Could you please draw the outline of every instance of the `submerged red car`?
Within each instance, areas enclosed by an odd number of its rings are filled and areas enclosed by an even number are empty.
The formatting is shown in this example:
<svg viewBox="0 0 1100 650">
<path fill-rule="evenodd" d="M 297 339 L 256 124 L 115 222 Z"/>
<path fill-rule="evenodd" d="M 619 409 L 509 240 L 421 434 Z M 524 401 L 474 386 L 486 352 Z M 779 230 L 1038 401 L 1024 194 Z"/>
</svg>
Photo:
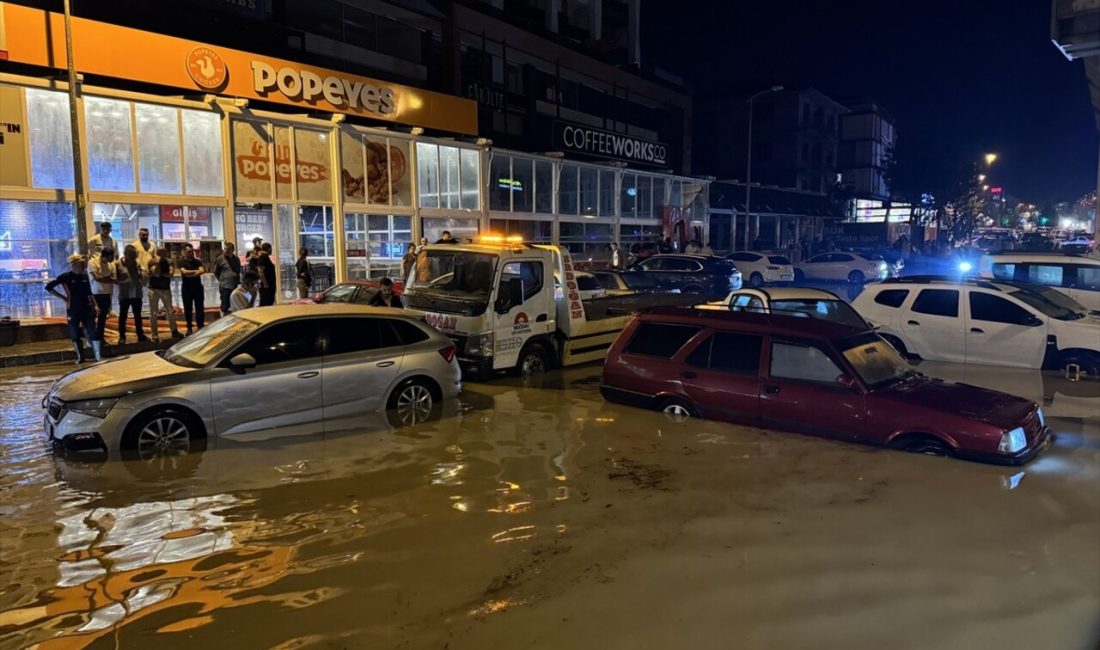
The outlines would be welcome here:
<svg viewBox="0 0 1100 650">
<path fill-rule="evenodd" d="M 926 454 L 957 457 L 1001 464 L 1023 464 L 1035 457 L 1052 439 L 1039 406 L 1030 400 L 987 389 L 930 378 L 914 370 L 891 346 L 874 332 L 827 321 L 774 314 L 662 308 L 637 316 L 613 344 L 605 361 L 601 391 L 607 400 L 657 409 L 677 418 L 697 417 L 816 435 Z"/>
<path fill-rule="evenodd" d="M 349 280 L 333 285 L 323 292 L 309 298 L 293 300 L 289 304 L 336 303 L 368 304 L 380 287 L 379 280 Z M 393 282 L 393 290 L 395 295 L 400 296 L 403 292 L 403 282 L 399 280 Z"/>
</svg>

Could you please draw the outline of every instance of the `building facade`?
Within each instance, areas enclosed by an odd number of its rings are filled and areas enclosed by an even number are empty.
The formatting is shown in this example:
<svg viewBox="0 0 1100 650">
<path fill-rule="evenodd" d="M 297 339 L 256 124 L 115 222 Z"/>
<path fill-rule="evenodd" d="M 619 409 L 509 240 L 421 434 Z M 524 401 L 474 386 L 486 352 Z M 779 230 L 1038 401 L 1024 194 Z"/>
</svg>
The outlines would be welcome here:
<svg viewBox="0 0 1100 650">
<path fill-rule="evenodd" d="M 886 178 L 889 161 L 895 142 L 895 129 L 893 116 L 877 102 L 869 97 L 844 101 L 850 112 L 840 115 L 839 171 L 842 185 L 850 190 L 856 198 L 883 201 L 891 198 Z"/>
<path fill-rule="evenodd" d="M 63 305 L 42 295 L 42 279 L 66 269 L 66 257 L 77 249 L 76 201 L 85 200 L 89 233 L 97 222 L 110 221 L 120 244 L 134 241 L 141 226 L 174 252 L 190 241 L 210 268 L 224 241 L 236 241 L 243 256 L 255 236 L 274 244 L 282 298 L 294 298 L 294 263 L 298 248 L 307 248 L 315 266 L 315 291 L 344 279 L 399 275 L 401 258 L 410 242 L 437 239 L 444 229 L 467 240 L 490 228 L 568 246 L 580 261 L 605 259 L 610 243 L 706 228 L 707 182 L 692 178 L 505 150 L 477 139 L 478 111 L 474 101 L 379 79 L 82 18 L 73 20 L 74 62 L 85 78 L 77 103 L 80 150 L 74 152 L 66 84 L 56 80 L 65 58 L 61 16 L 21 5 L 0 2 L 3 63 L 0 73 L 0 109 L 4 133 L 0 174 L 0 301 L 10 314 L 27 316 L 63 313 Z M 81 158 L 86 196 L 75 196 L 73 156 Z M 204 278 L 213 304 L 216 281 Z M 138 62 L 127 51 L 141 51 Z"/>
<path fill-rule="evenodd" d="M 761 95 L 753 102 L 752 121 L 752 182 L 825 194 L 835 185 L 839 168 L 839 119 L 849 111 L 846 107 L 813 88 L 796 90 L 787 90 Z M 694 171 L 724 179 L 745 179 L 747 160 L 748 106 L 746 102 L 749 93 L 698 100 L 695 125 Z"/>
</svg>

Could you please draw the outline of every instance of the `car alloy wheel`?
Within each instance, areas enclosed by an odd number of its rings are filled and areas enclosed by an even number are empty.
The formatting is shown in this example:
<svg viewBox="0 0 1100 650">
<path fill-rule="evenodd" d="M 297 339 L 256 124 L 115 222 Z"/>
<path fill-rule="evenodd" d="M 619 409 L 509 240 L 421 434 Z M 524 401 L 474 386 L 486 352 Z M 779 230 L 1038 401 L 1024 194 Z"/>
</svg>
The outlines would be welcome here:
<svg viewBox="0 0 1100 650">
<path fill-rule="evenodd" d="M 535 349 L 528 352 L 524 358 L 521 367 L 521 373 L 524 379 L 528 379 L 546 372 L 546 366 L 544 358 L 540 351 Z"/>
<path fill-rule="evenodd" d="M 850 273 L 848 277 L 849 282 L 854 285 L 860 285 L 864 284 L 865 280 L 865 276 L 861 271 L 855 270 Z"/>
<path fill-rule="evenodd" d="M 755 272 L 751 274 L 749 282 L 751 286 L 759 288 L 759 287 L 763 286 L 764 282 L 763 276 L 759 272 Z"/>
<path fill-rule="evenodd" d="M 137 434 L 137 449 L 141 457 L 147 458 L 157 454 L 185 454 L 190 450 L 191 435 L 189 427 L 185 422 L 174 415 L 160 415 L 150 420 Z"/>
<path fill-rule="evenodd" d="M 407 425 L 416 424 L 428 421 L 431 417 L 434 401 L 429 389 L 421 384 L 414 383 L 408 385 L 401 389 L 397 396 L 396 403 L 396 410 L 400 423 Z"/>
<path fill-rule="evenodd" d="M 660 408 L 661 412 L 670 420 L 674 422 L 683 422 L 695 416 L 692 409 L 685 403 L 677 399 L 670 399 L 663 404 Z"/>
</svg>

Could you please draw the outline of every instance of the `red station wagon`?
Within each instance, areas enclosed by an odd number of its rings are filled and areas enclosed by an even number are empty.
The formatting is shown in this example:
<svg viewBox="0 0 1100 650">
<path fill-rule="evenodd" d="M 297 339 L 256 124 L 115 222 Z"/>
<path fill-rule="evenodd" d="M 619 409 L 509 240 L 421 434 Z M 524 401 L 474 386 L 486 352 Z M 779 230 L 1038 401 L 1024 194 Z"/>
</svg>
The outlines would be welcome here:
<svg viewBox="0 0 1100 650">
<path fill-rule="evenodd" d="M 959 457 L 1002 464 L 1023 464 L 1036 456 L 1052 437 L 1037 404 L 1009 394 L 927 377 L 912 369 L 893 347 L 873 332 L 826 321 L 773 314 L 738 313 L 662 307 L 636 317 L 613 344 L 605 361 L 601 391 L 607 400 L 660 410 L 677 418 L 696 416 L 746 425 L 780 429 L 928 454 Z"/>
</svg>

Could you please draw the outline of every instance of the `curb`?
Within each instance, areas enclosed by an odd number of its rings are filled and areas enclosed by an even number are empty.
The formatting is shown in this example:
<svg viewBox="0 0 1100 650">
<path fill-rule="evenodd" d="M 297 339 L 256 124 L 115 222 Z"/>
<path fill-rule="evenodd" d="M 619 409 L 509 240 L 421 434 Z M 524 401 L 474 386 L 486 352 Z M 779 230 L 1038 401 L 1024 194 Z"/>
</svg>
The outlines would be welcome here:
<svg viewBox="0 0 1100 650">
<path fill-rule="evenodd" d="M 0 368 L 8 368 L 33 365 L 68 362 L 75 362 L 76 354 L 71 347 L 62 349 L 24 354 L 17 354 L 0 356 Z M 104 351 L 104 358 L 108 359 L 116 357 L 161 349 L 166 349 L 179 340 L 170 339 L 159 344 L 150 343 L 131 343 L 123 345 L 108 345 Z M 90 357 L 91 351 L 86 348 L 86 357 Z"/>
</svg>

